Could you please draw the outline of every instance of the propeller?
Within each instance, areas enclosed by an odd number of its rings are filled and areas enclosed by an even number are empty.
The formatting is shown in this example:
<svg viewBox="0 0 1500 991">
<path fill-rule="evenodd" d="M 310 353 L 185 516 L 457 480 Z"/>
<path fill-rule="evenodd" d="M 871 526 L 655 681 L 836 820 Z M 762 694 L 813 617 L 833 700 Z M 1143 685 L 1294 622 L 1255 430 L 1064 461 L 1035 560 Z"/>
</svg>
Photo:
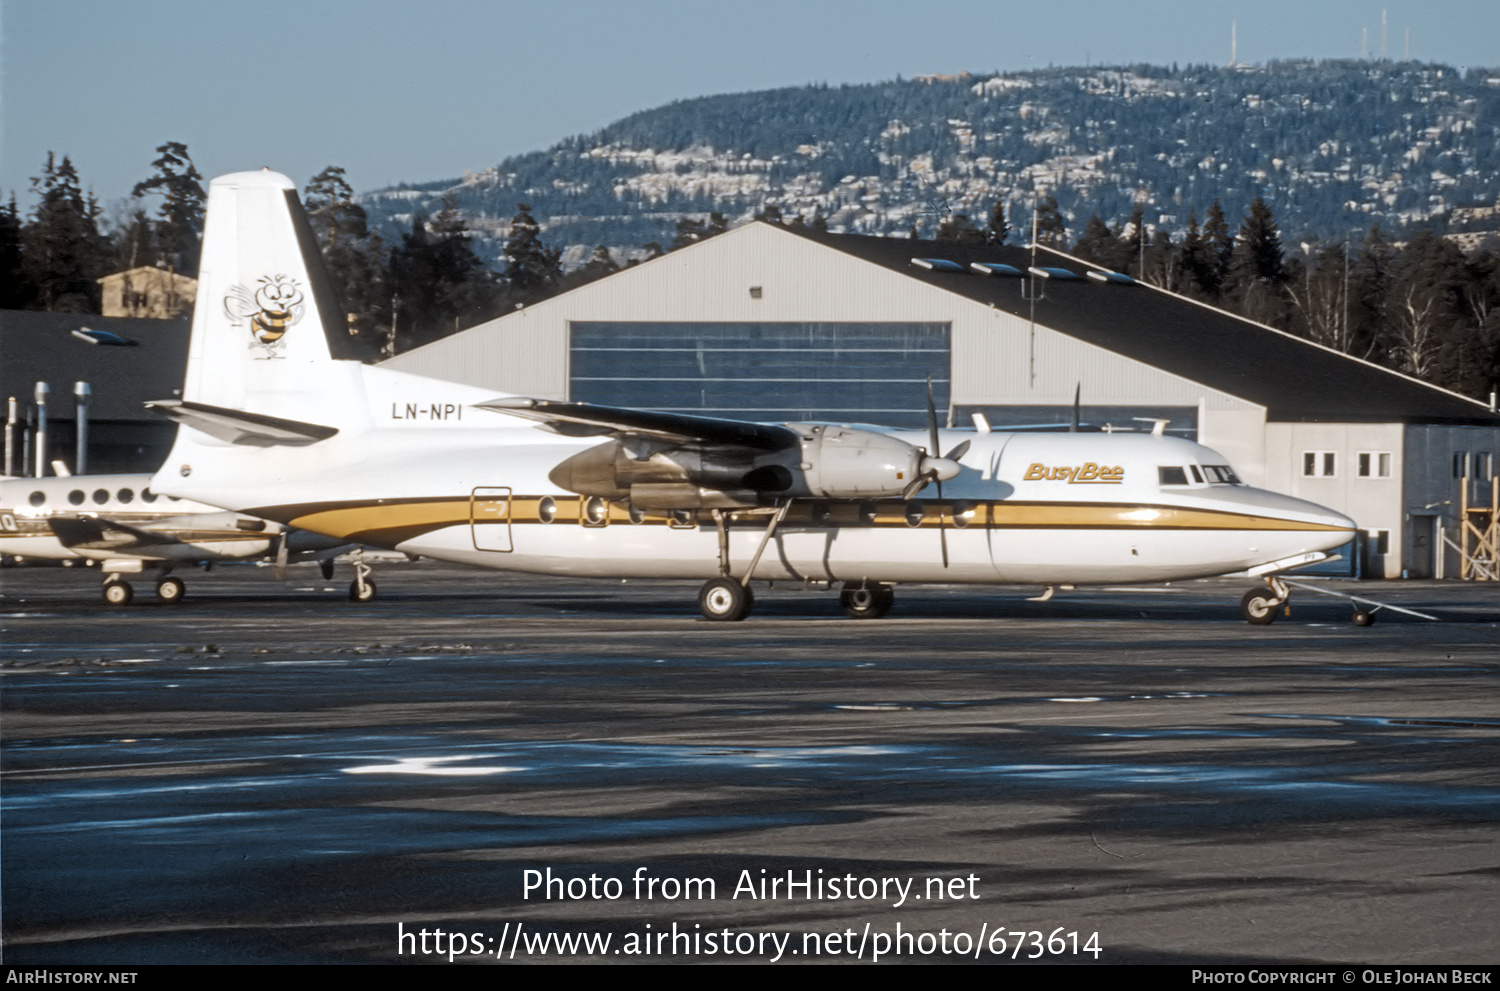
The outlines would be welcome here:
<svg viewBox="0 0 1500 991">
<path fill-rule="evenodd" d="M 288 561 L 288 541 L 289 533 L 283 529 L 277 538 L 277 544 L 274 573 L 277 581 L 285 581 Z"/>
<path fill-rule="evenodd" d="M 940 449 L 940 440 L 931 379 L 929 375 L 926 394 L 929 434 L 929 446 L 923 453 L 916 476 L 903 492 L 903 499 L 910 499 L 930 482 L 935 483 L 938 499 L 942 500 L 942 482 L 956 477 L 961 471 L 960 460 L 970 447 L 970 439 L 963 440 L 944 456 L 937 456 Z M 946 537 L 946 526 L 940 514 L 939 521 L 940 544 L 944 569 L 950 565 Z"/>
</svg>

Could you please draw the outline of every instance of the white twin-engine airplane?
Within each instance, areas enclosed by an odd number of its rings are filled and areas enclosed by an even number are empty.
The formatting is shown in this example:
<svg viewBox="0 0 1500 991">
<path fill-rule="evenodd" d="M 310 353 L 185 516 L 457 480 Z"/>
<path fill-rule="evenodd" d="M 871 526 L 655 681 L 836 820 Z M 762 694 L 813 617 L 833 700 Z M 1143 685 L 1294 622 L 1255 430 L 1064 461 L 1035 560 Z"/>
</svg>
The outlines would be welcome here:
<svg viewBox="0 0 1500 991">
<path fill-rule="evenodd" d="M 225 176 L 212 182 L 184 398 L 153 404 L 183 425 L 152 488 L 337 538 L 455 562 L 525 572 L 578 576 L 704 579 L 698 606 L 710 620 L 741 620 L 752 610 L 751 580 L 842 585 L 841 604 L 851 617 L 879 617 L 892 606 L 894 584 L 913 582 L 1061 584 L 1171 580 L 1246 571 L 1271 577 L 1271 585 L 1248 593 L 1242 607 L 1250 622 L 1270 622 L 1289 594 L 1275 573 L 1320 559 L 1352 538 L 1356 524 L 1332 509 L 1242 485 L 1220 455 L 1201 445 L 1159 434 L 1049 433 L 938 430 L 910 431 L 820 423 L 766 424 L 507 396 L 349 361 L 342 312 L 336 305 L 291 181 L 264 170 Z"/>
<path fill-rule="evenodd" d="M 287 529 L 276 523 L 157 493 L 150 486 L 150 474 L 0 478 L 0 552 L 19 558 L 90 561 L 99 564 L 103 578 L 101 594 L 110 605 L 128 605 L 134 598 L 133 586 L 122 576 L 153 569 L 157 574 L 156 593 L 161 602 L 177 603 L 187 591 L 184 581 L 171 573 L 175 568 L 229 561 L 272 559 L 281 567 L 293 560 L 316 559 L 322 565 L 325 578 L 332 576 L 332 557 L 350 547 L 326 536 Z M 359 599 L 357 577 L 350 595 Z"/>
</svg>

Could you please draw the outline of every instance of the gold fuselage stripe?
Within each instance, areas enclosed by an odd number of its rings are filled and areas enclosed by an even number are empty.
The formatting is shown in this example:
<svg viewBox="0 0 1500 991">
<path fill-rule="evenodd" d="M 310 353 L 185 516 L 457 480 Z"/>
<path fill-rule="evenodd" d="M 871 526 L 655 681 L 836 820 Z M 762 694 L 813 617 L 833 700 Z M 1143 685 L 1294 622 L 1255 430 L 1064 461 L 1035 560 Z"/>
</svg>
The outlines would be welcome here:
<svg viewBox="0 0 1500 991">
<path fill-rule="evenodd" d="M 780 526 L 888 529 L 1010 529 L 1286 531 L 1328 532 L 1348 529 L 1342 526 L 1231 511 L 1132 503 L 1053 503 L 952 500 L 808 500 L 796 500 Z M 344 539 L 391 545 L 450 526 L 536 525 L 600 527 L 618 525 L 649 525 L 693 528 L 714 526 L 710 510 L 652 511 L 632 517 L 628 505 L 573 495 L 548 496 L 479 494 L 459 497 L 379 500 L 375 502 L 311 504 L 251 509 L 245 512 L 285 522 L 292 526 Z M 724 511 L 730 526 L 762 528 L 766 516 Z"/>
</svg>

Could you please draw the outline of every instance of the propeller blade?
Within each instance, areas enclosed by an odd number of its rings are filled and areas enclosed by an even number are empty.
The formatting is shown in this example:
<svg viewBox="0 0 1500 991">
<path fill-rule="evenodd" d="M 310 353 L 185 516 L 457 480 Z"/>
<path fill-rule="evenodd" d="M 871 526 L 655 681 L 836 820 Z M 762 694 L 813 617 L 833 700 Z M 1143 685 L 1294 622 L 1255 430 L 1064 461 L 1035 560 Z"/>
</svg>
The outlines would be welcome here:
<svg viewBox="0 0 1500 991">
<path fill-rule="evenodd" d="M 940 544 L 942 563 L 945 570 L 949 567 L 949 558 L 948 547 L 946 539 L 946 525 L 942 514 L 940 512 L 939 519 L 939 526 Z M 941 505 L 942 496 L 941 479 L 937 483 L 937 494 Z"/>
<path fill-rule="evenodd" d="M 931 376 L 929 375 L 926 381 L 926 398 L 930 444 L 926 453 L 935 458 L 940 455 L 940 443 Z"/>
<path fill-rule="evenodd" d="M 275 576 L 278 581 L 285 581 L 286 571 L 288 560 L 288 533 L 283 531 L 278 538 L 275 562 Z"/>
<path fill-rule="evenodd" d="M 959 444 L 946 455 L 946 459 L 956 462 L 960 461 L 970 448 L 971 441 L 966 439 Z"/>
</svg>

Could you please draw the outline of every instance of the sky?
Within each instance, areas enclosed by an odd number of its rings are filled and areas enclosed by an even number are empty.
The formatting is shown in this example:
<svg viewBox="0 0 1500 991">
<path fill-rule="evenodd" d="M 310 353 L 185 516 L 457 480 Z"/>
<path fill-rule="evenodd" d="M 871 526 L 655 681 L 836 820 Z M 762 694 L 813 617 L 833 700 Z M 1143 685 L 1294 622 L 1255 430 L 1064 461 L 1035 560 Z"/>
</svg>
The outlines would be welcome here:
<svg viewBox="0 0 1500 991">
<path fill-rule="evenodd" d="M 24 214 L 34 202 L 29 188 L 51 152 L 70 157 L 84 184 L 114 216 L 122 216 L 133 184 L 151 175 L 156 146 L 183 141 L 204 177 L 269 165 L 302 185 L 329 164 L 343 167 L 355 190 L 454 177 L 604 126 L 633 112 L 696 96 L 817 83 L 866 83 L 932 73 L 1019 71 L 1056 65 L 1228 63 L 1233 35 L 1239 62 L 1292 58 L 1351 58 L 1380 55 L 1381 19 L 1385 10 L 1387 55 L 1412 58 L 1463 67 L 1500 65 L 1500 4 L 1493 0 L 1200 0 L 1167 4 L 1073 0 L 1065 4 L 992 0 L 930 5 L 882 0 L 764 0 L 733 4 L 699 0 L 526 0 L 253 0 L 249 3 L 167 0 L 0 0 L 0 197 L 14 193 Z"/>
</svg>

